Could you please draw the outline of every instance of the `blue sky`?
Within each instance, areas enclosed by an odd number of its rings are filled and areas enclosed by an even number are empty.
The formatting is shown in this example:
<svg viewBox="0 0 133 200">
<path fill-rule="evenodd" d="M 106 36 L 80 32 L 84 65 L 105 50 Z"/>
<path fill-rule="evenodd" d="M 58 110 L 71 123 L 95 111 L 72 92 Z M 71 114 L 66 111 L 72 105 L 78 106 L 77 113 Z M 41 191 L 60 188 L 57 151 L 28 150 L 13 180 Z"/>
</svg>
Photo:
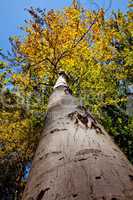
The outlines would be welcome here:
<svg viewBox="0 0 133 200">
<path fill-rule="evenodd" d="M 16 35 L 22 35 L 22 31 L 19 30 L 19 26 L 23 25 L 24 24 L 24 20 L 29 18 L 28 14 L 25 10 L 25 8 L 29 8 L 30 6 L 42 8 L 51 9 L 60 9 L 71 4 L 71 0 L 1 0 L 0 5 L 0 48 L 2 48 L 6 50 L 9 50 L 9 42 L 8 40 L 9 36 Z M 114 10 L 120 9 L 125 12 L 127 8 L 127 6 L 128 0 L 80 0 L 80 3 L 86 7 L 93 8 L 91 9 L 99 7 L 109 8 L 107 14 L 108 16 L 113 8 Z"/>
</svg>

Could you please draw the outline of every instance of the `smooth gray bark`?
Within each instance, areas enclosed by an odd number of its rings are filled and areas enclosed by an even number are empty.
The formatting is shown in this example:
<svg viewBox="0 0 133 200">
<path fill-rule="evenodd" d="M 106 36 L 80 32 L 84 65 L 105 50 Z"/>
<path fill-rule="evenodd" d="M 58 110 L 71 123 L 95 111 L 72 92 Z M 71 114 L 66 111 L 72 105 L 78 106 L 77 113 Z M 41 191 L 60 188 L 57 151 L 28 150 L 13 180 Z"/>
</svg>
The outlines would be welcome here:
<svg viewBox="0 0 133 200">
<path fill-rule="evenodd" d="M 54 91 L 49 100 L 47 118 L 46 116 L 45 128 L 42 134 L 39 145 L 37 149 L 28 181 L 23 196 L 23 200 L 133 200 L 133 170 L 132 166 L 117 146 L 115 145 L 110 137 L 96 121 L 90 116 L 92 115 L 86 113 L 85 110 L 78 105 L 77 99 L 70 94 L 64 82 L 61 85 L 61 78 L 54 87 Z"/>
</svg>

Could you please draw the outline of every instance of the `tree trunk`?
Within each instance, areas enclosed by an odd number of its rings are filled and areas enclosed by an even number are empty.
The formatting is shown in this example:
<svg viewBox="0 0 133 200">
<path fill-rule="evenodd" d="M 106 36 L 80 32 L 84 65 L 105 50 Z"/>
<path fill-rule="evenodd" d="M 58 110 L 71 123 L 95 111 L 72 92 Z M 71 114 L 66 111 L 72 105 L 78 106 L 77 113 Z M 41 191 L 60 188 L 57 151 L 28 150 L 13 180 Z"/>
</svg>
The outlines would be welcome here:
<svg viewBox="0 0 133 200">
<path fill-rule="evenodd" d="M 68 88 L 63 75 L 61 75 L 58 80 L 54 88 L 54 91 L 49 100 L 47 115 L 45 123 L 45 128 L 42 134 L 39 145 L 37 149 L 28 181 L 23 196 L 22 200 L 133 200 L 133 170 L 132 166 L 128 161 L 125 156 L 113 142 L 109 136 L 95 120 L 90 113 L 87 113 L 83 107 L 79 106 L 77 99 L 71 95 Z"/>
</svg>

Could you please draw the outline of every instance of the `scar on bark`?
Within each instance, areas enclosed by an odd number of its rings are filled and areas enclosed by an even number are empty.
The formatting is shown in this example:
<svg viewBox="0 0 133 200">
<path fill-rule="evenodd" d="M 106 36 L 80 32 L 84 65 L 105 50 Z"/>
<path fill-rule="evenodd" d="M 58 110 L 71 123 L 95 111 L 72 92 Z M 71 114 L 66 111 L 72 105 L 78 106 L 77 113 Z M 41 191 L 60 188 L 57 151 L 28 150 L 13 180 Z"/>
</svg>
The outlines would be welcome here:
<svg viewBox="0 0 133 200">
<path fill-rule="evenodd" d="M 97 177 L 94 178 L 96 179 L 101 179 L 101 176 L 97 176 Z"/>
<path fill-rule="evenodd" d="M 79 150 L 76 154 L 76 156 L 81 155 L 83 155 L 93 153 L 101 153 L 101 150 L 97 149 L 95 149 L 89 148 L 91 149 L 87 149 Z"/>
<path fill-rule="evenodd" d="M 59 155 L 63 152 L 59 151 L 51 151 L 53 152 L 49 152 L 45 154 L 45 159 L 46 159 L 51 156 L 58 155 Z"/>
<path fill-rule="evenodd" d="M 64 131 L 68 129 L 63 128 L 65 129 L 60 129 L 56 128 L 50 131 L 51 135 L 52 134 L 55 132 Z"/>
<path fill-rule="evenodd" d="M 75 198 L 79 195 L 77 194 L 72 194 L 72 197 Z"/>
<path fill-rule="evenodd" d="M 92 154 L 90 153 L 94 154 L 94 152 L 97 157 L 99 153 L 100 155 L 101 151 L 102 150 L 96 149 L 84 149 L 79 151 L 75 154 L 74 162 L 87 160 L 88 159 L 90 155 L 88 154 Z"/>
<path fill-rule="evenodd" d="M 80 120 L 80 122 L 87 128 L 91 128 L 92 129 L 94 128 L 98 134 L 99 133 L 104 134 L 102 130 L 98 125 L 95 119 L 88 113 L 87 112 L 84 114 L 83 115 L 78 112 L 79 111 L 75 111 L 70 113 L 69 112 L 68 116 L 71 120 L 75 119 L 75 124 L 78 124 Z"/>
<path fill-rule="evenodd" d="M 46 188 L 45 189 L 40 191 L 38 195 L 36 200 L 41 200 L 46 192 L 51 188 L 48 188 L 50 187 Z"/>
<path fill-rule="evenodd" d="M 77 124 L 79 120 L 83 123 L 81 124 L 84 124 L 86 128 L 88 128 L 87 123 L 88 125 L 88 118 L 87 117 L 80 114 L 76 111 L 69 113 L 68 116 L 71 120 L 75 119 L 75 124 Z"/>
<path fill-rule="evenodd" d="M 133 175 L 129 174 L 129 177 L 132 182 L 133 180 Z"/>
</svg>

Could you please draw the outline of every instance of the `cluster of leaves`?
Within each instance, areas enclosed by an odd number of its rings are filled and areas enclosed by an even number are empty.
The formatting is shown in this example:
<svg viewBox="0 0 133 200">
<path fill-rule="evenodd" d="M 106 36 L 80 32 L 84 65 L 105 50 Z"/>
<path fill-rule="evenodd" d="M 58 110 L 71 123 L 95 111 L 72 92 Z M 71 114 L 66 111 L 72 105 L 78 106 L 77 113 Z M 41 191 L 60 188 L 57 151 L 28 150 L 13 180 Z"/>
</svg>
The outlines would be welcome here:
<svg viewBox="0 0 133 200">
<path fill-rule="evenodd" d="M 31 16 L 31 20 L 26 22 L 24 27 L 22 28 L 25 33 L 23 40 L 15 36 L 10 39 L 12 50 L 13 51 L 6 56 L 0 53 L 5 60 L 6 58 L 6 63 L 0 62 L 0 90 L 1 94 L 0 107 L 0 155 L 2 162 L 0 162 L 0 167 L 3 167 L 3 163 L 8 161 L 9 156 L 16 152 L 19 156 L 19 164 L 25 166 L 33 157 L 40 134 L 44 125 L 44 118 L 47 107 L 48 98 L 51 92 L 59 71 L 62 70 L 66 72 L 70 78 L 70 86 L 75 96 L 81 98 L 85 104 L 104 125 L 108 131 L 114 138 L 116 142 L 128 156 L 131 162 L 133 151 L 133 137 L 132 133 L 133 127 L 133 119 L 127 115 L 125 107 L 127 100 L 127 86 L 132 83 L 133 72 L 132 63 L 132 18 L 131 3 L 129 11 L 125 14 L 119 11 L 112 14 L 110 18 L 106 18 L 103 8 L 97 11 L 92 11 L 81 8 L 75 4 L 71 6 L 65 8 L 61 11 L 51 10 L 47 12 L 44 10 L 30 8 L 28 11 Z M 13 168 L 13 181 L 16 183 L 19 178 L 19 184 L 23 182 L 24 167 Z M 10 172 L 11 166 L 9 161 L 8 166 L 8 170 L 4 170 L 7 177 Z M 0 186 L 1 193 L 5 187 L 6 180 Z M 16 191 L 19 191 L 18 186 L 14 186 Z M 23 173 L 18 173 L 18 171 L 23 171 Z"/>
<path fill-rule="evenodd" d="M 104 126 L 108 132 L 114 139 L 115 142 L 127 156 L 129 160 L 133 163 L 133 116 L 128 116 L 124 111 L 119 108 L 121 107 L 112 106 L 108 106 L 103 108 L 103 118 L 102 122 Z"/>
<path fill-rule="evenodd" d="M 1 198 L 5 200 L 6 199 L 17 199 L 21 196 L 21 192 L 23 191 L 25 183 L 25 178 L 26 167 L 33 157 L 38 141 L 41 131 L 42 133 L 43 124 L 40 122 L 44 121 L 44 112 L 37 112 L 33 104 L 32 103 L 31 110 L 27 112 L 26 108 L 16 102 L 18 98 L 14 92 L 7 88 L 5 91 L 1 93 L 0 122 L 0 188 Z M 34 113 L 32 110 L 34 107 Z M 32 101 L 32 99 L 29 100 Z"/>
</svg>

